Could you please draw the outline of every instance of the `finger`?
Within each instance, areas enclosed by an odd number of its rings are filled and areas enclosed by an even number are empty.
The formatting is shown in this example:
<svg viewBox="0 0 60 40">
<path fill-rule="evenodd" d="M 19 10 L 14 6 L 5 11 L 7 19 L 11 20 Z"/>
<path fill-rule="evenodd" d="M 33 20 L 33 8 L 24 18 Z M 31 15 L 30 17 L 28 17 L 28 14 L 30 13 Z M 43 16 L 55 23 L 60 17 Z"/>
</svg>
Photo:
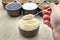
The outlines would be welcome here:
<svg viewBox="0 0 60 40">
<path fill-rule="evenodd" d="M 50 4 L 52 11 L 57 12 L 56 10 L 60 9 L 59 8 L 58 6 L 53 3 Z"/>
<path fill-rule="evenodd" d="M 50 22 L 48 26 L 52 29 L 53 29 L 52 24 Z"/>
<path fill-rule="evenodd" d="M 51 15 L 51 11 L 43 10 L 43 15 L 49 15 L 50 16 Z"/>
<path fill-rule="evenodd" d="M 52 13 L 50 19 L 51 17 L 51 23 L 54 24 L 59 20 L 60 20 L 60 8 L 54 4 L 51 5 L 54 5 L 50 7 L 52 7 Z"/>
<path fill-rule="evenodd" d="M 50 22 L 50 16 L 48 15 L 44 15 L 43 18 L 45 20 L 49 20 Z"/>
<path fill-rule="evenodd" d="M 54 27 L 55 29 L 55 24 L 54 26 L 50 21 L 49 27 L 53 30 Z"/>
<path fill-rule="evenodd" d="M 44 23 L 45 24 L 49 26 L 50 21 L 49 20 L 45 20 Z"/>
<path fill-rule="evenodd" d="M 48 11 L 52 11 L 51 7 L 50 7 L 46 10 Z"/>
<path fill-rule="evenodd" d="M 46 9 L 50 7 L 50 6 L 46 4 L 46 5 L 43 6 L 43 9 Z"/>
<path fill-rule="evenodd" d="M 53 29 L 53 25 L 51 24 L 49 20 L 45 20 L 44 23 L 45 24 L 49 26 L 49 28 Z"/>
</svg>

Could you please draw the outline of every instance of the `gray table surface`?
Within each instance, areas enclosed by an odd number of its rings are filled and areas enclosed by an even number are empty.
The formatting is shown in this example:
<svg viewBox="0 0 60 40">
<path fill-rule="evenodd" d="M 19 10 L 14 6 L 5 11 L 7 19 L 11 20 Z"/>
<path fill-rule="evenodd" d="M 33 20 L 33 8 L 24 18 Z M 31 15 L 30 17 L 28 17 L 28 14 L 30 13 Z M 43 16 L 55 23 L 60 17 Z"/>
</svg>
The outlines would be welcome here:
<svg viewBox="0 0 60 40">
<path fill-rule="evenodd" d="M 4 7 L 3 9 L 1 2 L 0 4 L 0 40 L 53 40 L 52 35 L 52 31 L 51 30 L 47 25 L 43 24 L 43 20 L 40 16 L 36 16 L 38 17 L 36 18 L 40 20 L 40 29 L 38 35 L 34 36 L 36 37 L 30 38 L 26 38 L 22 36 L 19 32 L 18 25 L 18 23 L 21 18 L 21 16 L 14 18 L 10 17 L 7 13 L 5 9 L 4 11 Z"/>
</svg>

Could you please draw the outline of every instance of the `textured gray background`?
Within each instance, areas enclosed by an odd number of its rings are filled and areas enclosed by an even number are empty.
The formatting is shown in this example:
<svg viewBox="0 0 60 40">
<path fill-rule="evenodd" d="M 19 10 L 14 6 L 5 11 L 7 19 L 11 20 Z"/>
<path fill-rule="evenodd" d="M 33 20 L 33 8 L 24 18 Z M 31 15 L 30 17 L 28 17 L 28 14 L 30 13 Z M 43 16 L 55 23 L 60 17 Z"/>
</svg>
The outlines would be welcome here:
<svg viewBox="0 0 60 40">
<path fill-rule="evenodd" d="M 13 18 L 9 16 L 8 15 L 6 11 L 7 10 L 4 10 L 1 3 L 0 2 L 0 40 L 53 40 L 51 32 L 51 30 L 47 25 L 43 24 L 43 19 L 39 16 L 36 18 L 40 20 L 40 29 L 38 35 L 32 38 L 24 38 L 19 32 L 18 26 L 18 22 L 21 18 L 21 16 L 14 18 Z M 1 2 L 1 0 L 0 1 Z"/>
</svg>

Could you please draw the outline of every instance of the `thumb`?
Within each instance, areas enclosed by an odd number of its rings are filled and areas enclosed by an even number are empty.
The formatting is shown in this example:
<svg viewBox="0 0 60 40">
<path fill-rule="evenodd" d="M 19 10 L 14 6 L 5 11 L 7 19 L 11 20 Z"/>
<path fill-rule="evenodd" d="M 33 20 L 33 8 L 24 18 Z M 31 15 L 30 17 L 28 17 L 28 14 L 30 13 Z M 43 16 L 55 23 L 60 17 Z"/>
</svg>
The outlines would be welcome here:
<svg viewBox="0 0 60 40">
<path fill-rule="evenodd" d="M 56 27 L 57 22 L 59 22 L 60 20 L 60 8 L 56 5 L 52 3 L 53 4 L 50 4 L 52 9 L 51 18 L 50 16 L 51 22 L 52 25 L 53 23 Z"/>
<path fill-rule="evenodd" d="M 50 3 L 50 5 L 52 10 L 52 12 L 57 10 L 55 9 L 60 9 L 57 7 L 58 6 L 53 3 Z"/>
</svg>

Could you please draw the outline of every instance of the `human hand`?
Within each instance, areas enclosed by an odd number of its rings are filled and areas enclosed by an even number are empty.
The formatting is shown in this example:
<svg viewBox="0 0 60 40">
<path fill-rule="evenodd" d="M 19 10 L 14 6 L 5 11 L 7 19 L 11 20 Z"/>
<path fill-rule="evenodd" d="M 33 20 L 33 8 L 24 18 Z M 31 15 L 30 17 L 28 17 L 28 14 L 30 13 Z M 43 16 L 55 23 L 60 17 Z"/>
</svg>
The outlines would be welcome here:
<svg viewBox="0 0 60 40">
<path fill-rule="evenodd" d="M 44 5 L 43 8 L 43 13 L 44 17 L 43 15 L 44 23 L 45 24 L 46 24 L 52 29 L 52 33 L 54 40 L 60 40 L 60 6 L 58 4 L 58 6 L 54 4 L 49 4 L 51 5 Z"/>
</svg>

